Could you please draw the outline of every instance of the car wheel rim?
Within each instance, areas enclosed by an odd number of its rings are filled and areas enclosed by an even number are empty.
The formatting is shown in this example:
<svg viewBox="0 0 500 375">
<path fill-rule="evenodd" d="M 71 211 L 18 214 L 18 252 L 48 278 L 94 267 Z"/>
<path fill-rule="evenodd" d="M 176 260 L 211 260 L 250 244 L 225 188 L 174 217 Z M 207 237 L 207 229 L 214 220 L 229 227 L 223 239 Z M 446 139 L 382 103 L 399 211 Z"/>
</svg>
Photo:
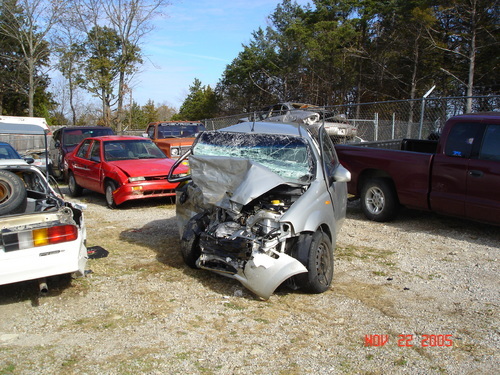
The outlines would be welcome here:
<svg viewBox="0 0 500 375">
<path fill-rule="evenodd" d="M 8 200 L 11 195 L 11 191 L 8 185 L 1 183 L 0 184 L 0 203 L 2 203 L 7 200 Z"/>
<path fill-rule="evenodd" d="M 383 193 L 382 190 L 376 187 L 373 187 L 368 190 L 366 195 L 365 202 L 366 206 L 368 209 L 372 214 L 376 214 L 380 213 L 383 209 L 385 204 L 385 198 Z"/>
<path fill-rule="evenodd" d="M 70 191 L 73 192 L 75 191 L 75 184 L 76 184 L 73 176 L 71 175 L 69 178 L 68 186 Z"/>
<path fill-rule="evenodd" d="M 113 195 L 113 190 L 111 186 L 108 186 L 106 189 L 106 200 L 108 205 L 111 206 L 114 204 Z"/>
<path fill-rule="evenodd" d="M 331 282 L 332 269 L 331 260 L 331 253 L 329 250 L 328 245 L 327 247 L 323 241 L 318 247 L 316 254 L 316 269 L 318 277 L 318 282 L 325 286 L 329 286 Z"/>
</svg>

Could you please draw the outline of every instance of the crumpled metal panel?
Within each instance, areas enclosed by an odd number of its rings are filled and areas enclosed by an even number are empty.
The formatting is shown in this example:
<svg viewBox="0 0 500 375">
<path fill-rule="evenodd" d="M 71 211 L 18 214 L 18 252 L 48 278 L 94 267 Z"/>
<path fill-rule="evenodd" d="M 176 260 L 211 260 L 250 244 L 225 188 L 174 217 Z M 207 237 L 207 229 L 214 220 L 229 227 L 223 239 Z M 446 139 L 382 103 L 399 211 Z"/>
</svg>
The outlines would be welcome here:
<svg viewBox="0 0 500 375">
<path fill-rule="evenodd" d="M 273 188 L 282 184 L 288 184 L 285 180 L 267 168 L 250 160 L 218 156 L 208 156 L 192 155 L 189 161 L 193 183 L 201 190 L 204 204 L 210 204 L 237 212 L 246 204 Z"/>
</svg>

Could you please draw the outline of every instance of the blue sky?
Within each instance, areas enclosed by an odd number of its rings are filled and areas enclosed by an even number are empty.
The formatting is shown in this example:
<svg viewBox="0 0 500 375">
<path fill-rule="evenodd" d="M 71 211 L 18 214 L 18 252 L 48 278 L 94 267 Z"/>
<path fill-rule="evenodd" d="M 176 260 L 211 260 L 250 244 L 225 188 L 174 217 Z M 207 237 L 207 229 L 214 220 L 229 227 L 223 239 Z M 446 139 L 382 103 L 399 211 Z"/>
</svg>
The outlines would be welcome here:
<svg viewBox="0 0 500 375">
<path fill-rule="evenodd" d="M 143 106 L 150 98 L 156 105 L 165 104 L 178 109 L 188 94 L 188 89 L 196 77 L 205 85 L 215 86 L 225 69 L 242 49 L 242 44 L 248 44 L 251 38 L 251 33 L 260 27 L 265 28 L 267 24 L 267 18 L 281 1 L 275 0 L 171 0 L 171 5 L 166 8 L 166 17 L 155 22 L 156 28 L 144 39 L 143 51 L 146 57 L 145 62 L 133 83 L 133 100 Z M 309 2 L 305 0 L 296 1 L 303 6 Z"/>
</svg>

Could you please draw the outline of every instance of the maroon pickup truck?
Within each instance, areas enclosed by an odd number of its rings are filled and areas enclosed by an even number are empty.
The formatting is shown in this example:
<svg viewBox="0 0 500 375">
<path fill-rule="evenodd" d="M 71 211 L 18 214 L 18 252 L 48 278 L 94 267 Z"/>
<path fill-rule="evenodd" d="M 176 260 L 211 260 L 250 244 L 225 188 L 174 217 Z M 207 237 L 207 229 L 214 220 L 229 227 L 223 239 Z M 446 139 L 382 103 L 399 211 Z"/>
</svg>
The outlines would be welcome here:
<svg viewBox="0 0 500 375">
<path fill-rule="evenodd" d="M 378 221 L 389 221 L 395 217 L 400 206 L 439 213 L 493 224 L 500 225 L 500 112 L 491 112 L 454 116 L 447 121 L 437 141 L 405 139 L 394 141 L 361 143 L 356 145 L 335 145 L 340 162 L 351 172 L 351 180 L 348 184 L 348 190 L 351 195 L 360 198 L 363 211 L 368 219 Z"/>
</svg>

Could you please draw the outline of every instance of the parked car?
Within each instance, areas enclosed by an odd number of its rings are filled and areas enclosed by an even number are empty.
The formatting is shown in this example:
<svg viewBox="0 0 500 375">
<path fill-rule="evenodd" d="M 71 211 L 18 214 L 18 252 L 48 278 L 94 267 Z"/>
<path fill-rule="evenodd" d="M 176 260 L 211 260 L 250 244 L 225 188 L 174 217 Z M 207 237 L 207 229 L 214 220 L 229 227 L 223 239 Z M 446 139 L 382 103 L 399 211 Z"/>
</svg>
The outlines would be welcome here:
<svg viewBox="0 0 500 375">
<path fill-rule="evenodd" d="M 420 140 L 408 139 L 362 143 L 354 145 L 336 145 L 340 161 L 352 172 L 352 180 L 348 185 L 349 193 L 356 197 L 360 197 L 361 206 L 367 219 L 378 221 L 387 221 L 393 219 L 401 206 L 500 225 L 500 135 L 500 112 L 491 112 L 454 116 L 447 121 L 438 140 Z"/>
<path fill-rule="evenodd" d="M 51 160 L 48 156 L 48 151 L 40 149 L 34 150 L 29 150 L 23 155 L 23 159 L 32 160 L 32 165 L 38 168 L 43 172 L 49 171 L 49 174 L 52 174 L 51 169 L 52 171 L 52 164 Z"/>
<path fill-rule="evenodd" d="M 191 150 L 172 167 L 168 180 L 175 182 L 192 180 L 178 189 L 176 205 L 182 255 L 186 264 L 192 267 L 206 269 L 236 279 L 260 297 L 267 299 L 281 283 L 290 278 L 295 286 L 314 293 L 324 292 L 329 288 L 333 277 L 333 251 L 338 233 L 345 217 L 347 197 L 346 181 L 350 178 L 349 172 L 339 163 L 331 140 L 323 127 L 310 128 L 295 124 L 281 124 L 266 122 L 245 122 L 216 131 L 207 131 L 200 134 Z M 176 168 L 185 157 L 189 157 L 190 175 L 175 178 Z"/>
<path fill-rule="evenodd" d="M 145 136 L 149 138 L 165 153 L 167 157 L 177 159 L 190 148 L 197 134 L 205 130 L 204 126 L 201 122 L 181 121 L 163 121 L 161 122 L 153 122 L 148 125 Z"/>
<path fill-rule="evenodd" d="M 54 177 L 61 179 L 67 180 L 65 173 L 67 171 L 67 167 L 65 164 L 65 157 L 70 152 L 84 139 L 90 137 L 94 137 L 108 135 L 115 135 L 114 131 L 110 127 L 94 126 L 70 126 L 60 128 L 54 131 L 50 142 L 49 153 L 49 157 L 52 162 L 52 173 Z"/>
<path fill-rule="evenodd" d="M 267 121 L 304 124 L 310 126 L 316 126 L 323 125 L 330 136 L 335 143 L 343 143 L 353 141 L 357 136 L 357 128 L 349 123 L 345 115 L 339 114 L 335 114 L 323 108 L 309 104 L 287 102 L 280 103 L 265 107 L 256 113 L 258 121 Z"/>
<path fill-rule="evenodd" d="M 75 197 L 82 194 L 83 189 L 87 189 L 104 194 L 109 207 L 114 208 L 126 201 L 131 200 L 159 197 L 175 196 L 175 189 L 178 183 L 170 183 L 167 178 L 170 167 L 174 164 L 174 160 L 167 158 L 161 150 L 150 140 L 142 137 L 128 136 L 104 136 L 88 138 L 84 140 L 70 153 L 66 157 L 68 169 L 68 183 L 70 194 Z M 188 168 L 183 165 L 179 168 L 179 173 L 187 173 Z"/>
<path fill-rule="evenodd" d="M 6 142 L 0 142 L 0 159 L 23 159 L 19 153 L 10 144 Z"/>
<path fill-rule="evenodd" d="M 48 291 L 47 277 L 65 274 L 84 274 L 87 257 L 85 242 L 86 231 L 82 206 L 66 201 L 50 185 L 42 172 L 19 157 L 18 153 L 6 143 L 1 143 L 0 153 L 9 157 L 0 159 L 0 248 L 0 285 L 30 280 L 38 280 L 41 292 Z M 24 122 L 0 123 L 0 133 L 44 136 L 47 129 L 35 118 L 31 124 L 28 117 Z"/>
</svg>

